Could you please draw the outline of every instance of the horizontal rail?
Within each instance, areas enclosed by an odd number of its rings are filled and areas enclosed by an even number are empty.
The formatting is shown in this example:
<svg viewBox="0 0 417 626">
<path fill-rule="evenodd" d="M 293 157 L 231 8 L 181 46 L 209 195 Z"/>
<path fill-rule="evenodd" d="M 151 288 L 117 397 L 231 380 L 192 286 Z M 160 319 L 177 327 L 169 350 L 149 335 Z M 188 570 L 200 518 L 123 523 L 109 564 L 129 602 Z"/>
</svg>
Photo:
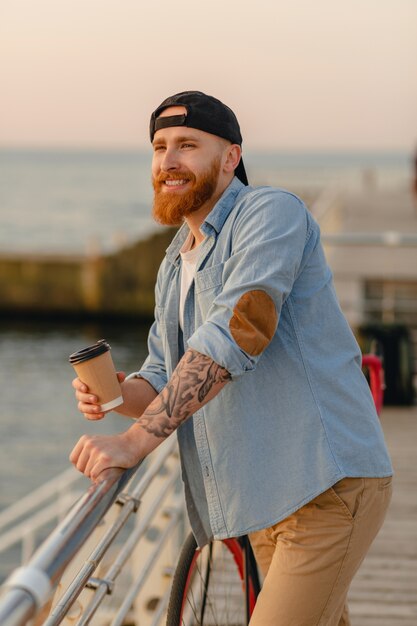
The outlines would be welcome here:
<svg viewBox="0 0 417 626">
<path fill-rule="evenodd" d="M 3 586 L 0 601 L 0 625 L 5 626 L 24 626 L 38 611 L 45 603 L 64 572 L 65 568 L 82 546 L 139 467 L 138 465 L 128 470 L 111 469 L 104 472 L 100 482 L 94 483 L 75 505 L 46 541 L 37 550 L 27 565 L 15 571 Z M 149 471 L 145 473 L 140 482 L 143 490 L 147 487 L 175 446 L 176 440 L 172 437 L 172 441 L 161 449 Z"/>
<path fill-rule="evenodd" d="M 34 528 L 39 528 L 55 518 L 59 518 L 59 514 L 55 501 L 41 510 L 37 512 L 28 519 L 24 520 L 10 529 L 0 536 L 0 553 L 6 550 L 17 543 L 21 542 L 25 535 L 32 533 Z M 60 503 L 63 509 L 72 505 L 74 496 L 70 494 L 64 494 Z"/>
<path fill-rule="evenodd" d="M 27 517 L 31 510 L 35 510 L 43 506 L 44 502 L 53 498 L 58 493 L 62 493 L 63 488 L 67 489 L 72 484 L 81 480 L 82 475 L 73 468 L 70 468 L 58 476 L 55 477 L 36 489 L 28 495 L 22 498 L 17 502 L 10 506 L 0 513 L 0 531 L 4 528 L 11 524 L 15 525 L 17 519 L 24 516 Z"/>
<path fill-rule="evenodd" d="M 402 233 L 394 231 L 387 231 L 383 232 L 363 232 L 323 233 L 321 237 L 324 244 L 329 245 L 353 245 L 361 246 L 365 245 L 372 246 L 403 247 L 413 247 L 417 246 L 417 233 Z"/>
</svg>

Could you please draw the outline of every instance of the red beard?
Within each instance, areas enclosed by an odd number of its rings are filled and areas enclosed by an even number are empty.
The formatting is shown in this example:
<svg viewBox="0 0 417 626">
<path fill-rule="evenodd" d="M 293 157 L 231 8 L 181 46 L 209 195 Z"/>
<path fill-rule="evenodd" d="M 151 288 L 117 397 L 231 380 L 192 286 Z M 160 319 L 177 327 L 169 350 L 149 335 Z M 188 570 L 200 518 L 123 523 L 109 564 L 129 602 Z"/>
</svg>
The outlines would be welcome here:
<svg viewBox="0 0 417 626">
<path fill-rule="evenodd" d="M 176 226 L 181 224 L 184 218 L 202 207 L 213 195 L 217 186 L 218 179 L 220 171 L 220 157 L 214 159 L 209 169 L 197 178 L 191 171 L 184 170 L 183 172 L 161 173 L 157 177 L 152 179 L 154 190 L 153 216 L 156 221 L 164 225 Z M 189 190 L 183 192 L 169 191 L 163 191 L 164 183 L 166 179 L 177 180 L 185 179 L 191 182 L 192 186 Z"/>
</svg>

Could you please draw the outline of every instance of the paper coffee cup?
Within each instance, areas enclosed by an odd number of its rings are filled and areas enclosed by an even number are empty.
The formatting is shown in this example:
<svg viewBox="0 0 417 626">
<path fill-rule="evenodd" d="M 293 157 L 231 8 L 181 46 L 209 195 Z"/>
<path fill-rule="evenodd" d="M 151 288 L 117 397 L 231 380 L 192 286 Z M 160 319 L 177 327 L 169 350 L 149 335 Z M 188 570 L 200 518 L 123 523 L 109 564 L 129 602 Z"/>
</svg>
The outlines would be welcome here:
<svg viewBox="0 0 417 626">
<path fill-rule="evenodd" d="M 110 346 L 103 338 L 94 344 L 78 351 L 70 355 L 69 361 L 74 368 L 78 377 L 88 386 L 89 390 L 92 394 L 96 395 L 103 411 L 108 411 L 122 404 L 123 400 L 120 384 L 117 377 L 110 351 Z"/>
</svg>

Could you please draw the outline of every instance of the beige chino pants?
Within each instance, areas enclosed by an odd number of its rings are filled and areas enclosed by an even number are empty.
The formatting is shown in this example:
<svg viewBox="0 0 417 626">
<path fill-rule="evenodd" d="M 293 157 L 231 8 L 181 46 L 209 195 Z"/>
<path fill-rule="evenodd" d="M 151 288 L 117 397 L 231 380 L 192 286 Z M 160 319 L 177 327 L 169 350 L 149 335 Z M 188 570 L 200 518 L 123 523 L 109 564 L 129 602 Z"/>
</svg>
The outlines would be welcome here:
<svg viewBox="0 0 417 626">
<path fill-rule="evenodd" d="M 345 478 L 284 520 L 271 527 L 251 534 L 250 539 L 258 564 L 264 577 L 263 585 L 249 626 L 350 626 L 346 600 L 350 583 L 382 525 L 391 498 L 392 478 Z"/>
</svg>

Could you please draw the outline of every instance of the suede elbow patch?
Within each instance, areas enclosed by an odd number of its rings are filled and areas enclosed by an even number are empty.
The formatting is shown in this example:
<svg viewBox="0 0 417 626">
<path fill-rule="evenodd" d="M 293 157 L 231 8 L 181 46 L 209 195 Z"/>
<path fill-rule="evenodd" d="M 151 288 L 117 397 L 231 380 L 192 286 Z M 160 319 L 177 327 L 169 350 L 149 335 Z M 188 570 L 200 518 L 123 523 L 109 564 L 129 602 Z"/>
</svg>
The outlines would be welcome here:
<svg viewBox="0 0 417 626">
<path fill-rule="evenodd" d="M 233 311 L 233 315 L 229 323 L 230 331 L 235 341 L 240 348 L 251 356 L 257 356 L 265 349 L 272 339 L 276 329 L 277 323 L 277 312 L 273 299 L 265 292 L 261 290 L 255 290 L 247 292 L 240 297 Z"/>
</svg>

